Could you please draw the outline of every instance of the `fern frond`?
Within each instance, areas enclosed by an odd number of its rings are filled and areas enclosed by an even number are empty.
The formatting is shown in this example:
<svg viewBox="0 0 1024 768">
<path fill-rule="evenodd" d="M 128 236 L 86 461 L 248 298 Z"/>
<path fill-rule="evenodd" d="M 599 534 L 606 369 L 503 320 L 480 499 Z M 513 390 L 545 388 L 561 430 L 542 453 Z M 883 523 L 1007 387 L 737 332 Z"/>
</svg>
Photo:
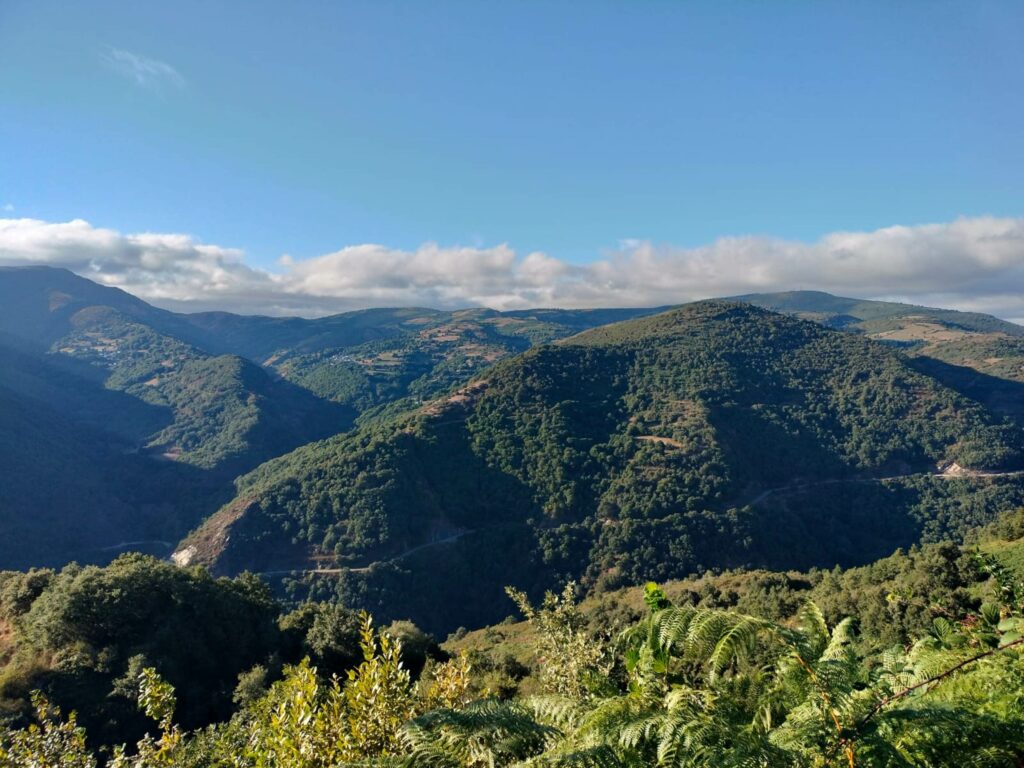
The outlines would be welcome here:
<svg viewBox="0 0 1024 768">
<path fill-rule="evenodd" d="M 405 728 L 406 741 L 418 765 L 471 765 L 478 761 L 488 764 L 508 763 L 540 754 L 547 744 L 561 734 L 558 729 L 538 722 L 528 708 L 515 704 L 490 700 L 472 703 L 462 710 L 439 710 L 425 714 L 409 722 Z"/>
<path fill-rule="evenodd" d="M 807 600 L 801 606 L 797 614 L 798 625 L 800 630 L 803 634 L 806 642 L 813 651 L 813 657 L 817 658 L 829 642 L 830 636 L 826 620 L 820 609 L 813 601 Z"/>
</svg>

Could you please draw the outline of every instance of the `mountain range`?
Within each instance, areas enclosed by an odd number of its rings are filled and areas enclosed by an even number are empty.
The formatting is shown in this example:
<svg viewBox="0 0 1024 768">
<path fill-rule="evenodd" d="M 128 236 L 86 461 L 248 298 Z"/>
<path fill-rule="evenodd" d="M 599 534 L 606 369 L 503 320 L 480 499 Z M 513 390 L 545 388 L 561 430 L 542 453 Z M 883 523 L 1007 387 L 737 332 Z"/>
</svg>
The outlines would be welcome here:
<svg viewBox="0 0 1024 768">
<path fill-rule="evenodd" d="M 572 577 L 597 590 L 731 567 L 804 568 L 863 563 L 919 541 L 954 536 L 1023 501 L 1024 328 L 989 316 L 804 292 L 736 297 L 669 308 L 600 310 L 374 309 L 314 319 L 171 313 L 63 270 L 36 267 L 0 269 L 0 452 L 6 491 L 0 501 L 0 568 L 108 560 L 124 549 L 141 548 L 227 574 L 255 570 L 294 597 L 335 596 L 388 617 L 410 617 L 432 632 L 499 620 L 505 612 L 500 590 L 511 582 L 535 592 Z"/>
</svg>

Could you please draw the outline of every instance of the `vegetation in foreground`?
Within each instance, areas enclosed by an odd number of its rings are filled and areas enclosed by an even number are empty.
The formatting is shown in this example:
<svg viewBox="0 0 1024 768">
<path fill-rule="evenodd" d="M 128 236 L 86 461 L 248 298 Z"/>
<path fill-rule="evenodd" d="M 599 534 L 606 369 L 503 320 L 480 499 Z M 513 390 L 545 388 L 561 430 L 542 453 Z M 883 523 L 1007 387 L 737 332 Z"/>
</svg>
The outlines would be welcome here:
<svg viewBox="0 0 1024 768">
<path fill-rule="evenodd" d="M 876 622 L 851 616 L 832 622 L 813 600 L 800 599 L 792 616 L 775 620 L 732 608 L 695 604 L 683 593 L 646 585 L 640 615 L 615 632 L 609 622 L 595 624 L 576 600 L 573 584 L 533 605 L 524 593 L 508 590 L 529 624 L 535 659 L 529 685 L 500 685 L 498 670 L 486 654 L 463 651 L 427 661 L 408 627 L 376 629 L 366 614 L 356 617 L 329 607 L 306 606 L 278 621 L 278 628 L 305 626 L 303 659 L 275 672 L 260 663 L 238 675 L 233 694 L 236 710 L 226 721 L 191 730 L 179 724 L 190 705 L 167 679 L 188 677 L 167 662 L 173 646 L 130 661 L 111 695 L 137 700 L 146 733 L 129 748 L 96 739 L 74 714 L 64 715 L 38 691 L 29 724 L 14 724 L 0 739 L 0 766 L 221 766 L 321 768 L 343 765 L 436 766 L 1014 766 L 1024 759 L 1024 583 L 1012 567 L 1024 529 L 1024 515 L 1017 513 L 978 535 L 979 544 L 955 554 L 943 545 L 893 557 L 867 569 L 835 573 L 833 587 L 866 610 L 894 577 L 906 592 L 885 597 L 892 616 L 922 631 L 887 646 Z M 164 576 L 165 564 L 138 557 L 69 575 L 9 574 L 2 586 L 5 616 L 26 639 L 50 620 L 49 643 L 61 640 L 86 655 L 93 649 L 73 639 L 75 618 L 91 628 L 110 605 L 86 599 L 82 577 L 105 579 L 116 567 Z M 214 580 L 197 569 L 179 572 L 182 585 L 202 586 L 208 596 L 229 592 L 253 611 L 266 606 L 265 593 L 254 580 Z M 165 599 L 150 600 L 151 582 L 121 606 L 168 605 Z M 53 603 L 77 593 L 77 610 L 61 613 Z M 71 579 L 57 591 L 38 585 L 44 579 Z M 253 618 L 218 623 L 227 633 Z M 354 647 L 356 657 L 331 655 Z M 191 630 L 179 624 L 182 641 Z"/>
<path fill-rule="evenodd" d="M 541 695 L 509 701 L 473 696 L 471 670 L 465 655 L 436 667 L 431 677 L 414 686 L 401 661 L 401 644 L 386 632 L 376 633 L 366 615 L 361 630 L 362 663 L 342 679 L 321 680 L 307 661 L 287 670 L 282 680 L 224 725 L 187 735 L 173 724 L 174 690 L 150 667 L 140 670 L 137 680 L 139 706 L 158 726 L 130 751 L 116 746 L 108 763 L 119 768 L 154 766 L 288 766 L 316 768 L 344 765 L 456 766 L 724 766 L 881 766 L 1012 765 L 1024 756 L 1024 663 L 1020 590 L 1002 605 L 986 604 L 980 615 L 958 625 L 937 619 L 930 632 L 907 649 L 893 649 L 871 661 L 856 654 L 852 618 L 830 628 L 813 602 L 803 605 L 794 623 L 784 625 L 729 611 L 673 606 L 653 583 L 646 590 L 651 613 L 608 645 L 584 636 L 570 589 L 534 608 L 513 592 L 542 636 L 547 670 Z M 0 765 L 94 766 L 86 732 L 36 694 L 36 724 L 6 734 L 0 747 Z"/>
</svg>

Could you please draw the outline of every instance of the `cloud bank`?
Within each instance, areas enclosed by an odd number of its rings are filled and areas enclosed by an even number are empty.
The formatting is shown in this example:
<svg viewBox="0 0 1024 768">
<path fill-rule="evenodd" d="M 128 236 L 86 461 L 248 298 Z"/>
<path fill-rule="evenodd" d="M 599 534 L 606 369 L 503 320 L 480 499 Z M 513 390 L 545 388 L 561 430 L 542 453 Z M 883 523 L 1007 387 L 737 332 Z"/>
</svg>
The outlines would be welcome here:
<svg viewBox="0 0 1024 768">
<path fill-rule="evenodd" d="M 653 306 L 742 293 L 810 289 L 866 298 L 882 298 L 985 312 L 1024 322 L 1024 218 L 977 217 L 917 226 L 894 226 L 867 232 L 835 232 L 810 243 L 760 236 L 728 237 L 694 249 L 627 240 L 589 264 L 571 264 L 540 252 L 520 254 L 504 243 L 493 247 L 446 247 L 429 242 L 412 251 L 371 244 L 355 245 L 309 259 L 282 258 L 274 272 L 250 266 L 241 250 L 201 242 L 185 234 L 125 234 L 80 220 L 53 222 L 22 218 L 0 219 L 0 263 L 8 265 L 46 264 L 63 267 L 101 283 L 122 288 L 160 306 L 187 311 L 218 309 L 247 313 L 316 316 L 366 307 L 409 305 L 445 308 L 487 306 L 499 309 L 538 307 Z"/>
</svg>

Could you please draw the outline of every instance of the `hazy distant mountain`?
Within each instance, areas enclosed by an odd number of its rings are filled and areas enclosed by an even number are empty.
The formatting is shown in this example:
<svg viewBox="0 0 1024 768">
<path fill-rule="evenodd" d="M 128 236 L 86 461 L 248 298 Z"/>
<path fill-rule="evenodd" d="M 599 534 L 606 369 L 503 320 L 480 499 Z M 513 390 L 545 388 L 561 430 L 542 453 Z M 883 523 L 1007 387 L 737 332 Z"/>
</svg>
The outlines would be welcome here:
<svg viewBox="0 0 1024 768">
<path fill-rule="evenodd" d="M 778 293 L 750 294 L 731 298 L 775 311 L 793 314 L 834 327 L 848 328 L 852 327 L 870 334 L 882 334 L 892 330 L 912 328 L 903 340 L 939 341 L 927 336 L 927 328 L 921 328 L 920 323 L 932 323 L 970 333 L 1000 333 L 1014 337 L 1024 337 L 1024 327 L 986 314 L 927 307 L 901 303 L 847 298 L 816 291 L 794 291 Z"/>
</svg>

